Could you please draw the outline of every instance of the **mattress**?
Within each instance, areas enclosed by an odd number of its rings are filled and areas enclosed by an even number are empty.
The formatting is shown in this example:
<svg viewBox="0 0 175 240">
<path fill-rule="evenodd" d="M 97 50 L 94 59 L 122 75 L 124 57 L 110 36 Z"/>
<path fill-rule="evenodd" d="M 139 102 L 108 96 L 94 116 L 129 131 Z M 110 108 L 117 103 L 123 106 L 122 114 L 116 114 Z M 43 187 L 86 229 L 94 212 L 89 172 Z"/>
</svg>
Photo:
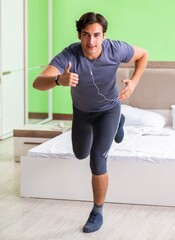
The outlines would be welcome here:
<svg viewBox="0 0 175 240">
<path fill-rule="evenodd" d="M 112 161 L 133 161 L 150 162 L 155 163 L 168 161 L 169 162 L 175 160 L 175 131 L 170 127 L 165 127 L 161 129 L 155 131 L 155 129 L 147 129 L 131 127 L 124 127 L 125 137 L 122 143 L 118 144 L 114 142 L 113 143 L 110 150 L 108 154 L 108 159 Z M 70 130 L 48 141 L 29 150 L 27 155 L 30 157 L 40 157 L 49 158 L 68 159 L 70 158 L 75 159 L 72 148 L 71 139 L 71 130 Z"/>
</svg>

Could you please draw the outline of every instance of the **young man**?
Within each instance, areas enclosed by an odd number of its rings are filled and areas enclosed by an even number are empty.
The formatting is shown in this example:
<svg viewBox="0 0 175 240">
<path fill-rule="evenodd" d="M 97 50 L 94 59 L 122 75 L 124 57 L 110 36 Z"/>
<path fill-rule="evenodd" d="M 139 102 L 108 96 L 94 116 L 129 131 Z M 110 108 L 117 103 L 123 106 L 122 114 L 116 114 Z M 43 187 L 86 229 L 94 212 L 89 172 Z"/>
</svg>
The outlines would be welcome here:
<svg viewBox="0 0 175 240">
<path fill-rule="evenodd" d="M 47 90 L 57 86 L 70 86 L 73 104 L 72 139 L 73 150 L 75 155 L 78 159 L 83 159 L 90 155 L 90 166 L 92 174 L 92 185 L 94 206 L 86 223 L 83 228 L 83 232 L 87 233 L 96 231 L 103 225 L 103 216 L 102 211 L 108 184 L 108 177 L 106 165 L 108 153 L 114 138 L 119 142 L 122 140 L 124 116 L 122 116 L 121 123 L 119 124 L 121 116 L 120 101 L 127 98 L 132 94 L 140 79 L 147 64 L 147 54 L 146 50 L 136 47 L 131 46 L 125 42 L 119 41 L 105 40 L 105 36 L 107 28 L 107 21 L 102 15 L 90 12 L 83 15 L 76 23 L 76 25 L 80 42 L 72 44 L 66 48 L 56 56 L 52 60 L 42 73 L 36 78 L 33 84 L 34 88 L 41 90 Z M 116 85 L 116 71 L 121 62 L 135 62 L 135 70 L 131 79 L 122 80 L 125 86 L 119 94 Z"/>
</svg>

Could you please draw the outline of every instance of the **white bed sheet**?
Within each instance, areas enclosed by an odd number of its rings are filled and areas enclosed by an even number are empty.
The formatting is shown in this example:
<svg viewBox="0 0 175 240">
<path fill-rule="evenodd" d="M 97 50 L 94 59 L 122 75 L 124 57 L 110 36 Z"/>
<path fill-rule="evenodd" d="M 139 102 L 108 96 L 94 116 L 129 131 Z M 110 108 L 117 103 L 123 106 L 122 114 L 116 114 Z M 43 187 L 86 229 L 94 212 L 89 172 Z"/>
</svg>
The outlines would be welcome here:
<svg viewBox="0 0 175 240">
<path fill-rule="evenodd" d="M 172 127 L 166 127 L 155 131 L 149 129 L 149 131 L 141 128 L 137 129 L 126 126 L 125 129 L 125 137 L 122 143 L 118 144 L 114 142 L 113 143 L 108 155 L 108 160 L 136 161 L 157 163 L 160 162 L 170 162 L 175 160 L 175 130 L 172 129 Z M 57 158 L 67 159 L 70 158 L 74 159 L 75 157 L 73 153 L 71 142 L 71 131 L 68 131 L 40 145 L 33 148 L 28 151 L 28 156 L 31 157 Z"/>
</svg>

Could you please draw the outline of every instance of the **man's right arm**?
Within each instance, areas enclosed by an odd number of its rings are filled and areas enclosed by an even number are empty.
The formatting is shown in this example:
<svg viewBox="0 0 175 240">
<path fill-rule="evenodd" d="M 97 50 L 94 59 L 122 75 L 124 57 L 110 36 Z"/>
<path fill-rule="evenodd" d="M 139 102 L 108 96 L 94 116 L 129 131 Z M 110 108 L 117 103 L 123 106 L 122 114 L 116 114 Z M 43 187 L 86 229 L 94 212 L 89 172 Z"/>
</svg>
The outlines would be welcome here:
<svg viewBox="0 0 175 240">
<path fill-rule="evenodd" d="M 62 86 L 67 86 L 76 87 L 76 86 L 78 83 L 79 77 L 78 79 L 78 74 L 70 72 L 71 64 L 71 62 L 69 62 L 69 63 L 62 75 L 59 70 L 55 67 L 51 65 L 48 65 L 36 78 L 33 83 L 33 87 L 36 89 L 44 91 L 53 88 L 57 85 L 55 81 L 56 78 L 59 74 L 60 76 L 57 82 Z"/>
</svg>

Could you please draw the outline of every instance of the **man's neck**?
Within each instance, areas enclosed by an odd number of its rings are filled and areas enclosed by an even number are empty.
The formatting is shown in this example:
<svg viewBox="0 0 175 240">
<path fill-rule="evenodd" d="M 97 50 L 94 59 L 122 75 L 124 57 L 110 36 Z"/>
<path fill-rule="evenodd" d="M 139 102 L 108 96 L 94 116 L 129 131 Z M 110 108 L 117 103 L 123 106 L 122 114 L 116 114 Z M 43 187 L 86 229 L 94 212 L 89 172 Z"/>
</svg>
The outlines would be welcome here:
<svg viewBox="0 0 175 240">
<path fill-rule="evenodd" d="M 99 58 L 100 54 L 101 56 L 102 50 L 101 48 L 101 50 L 95 53 L 89 54 L 83 51 L 84 56 L 88 59 L 93 60 L 97 60 L 95 59 Z"/>
</svg>

